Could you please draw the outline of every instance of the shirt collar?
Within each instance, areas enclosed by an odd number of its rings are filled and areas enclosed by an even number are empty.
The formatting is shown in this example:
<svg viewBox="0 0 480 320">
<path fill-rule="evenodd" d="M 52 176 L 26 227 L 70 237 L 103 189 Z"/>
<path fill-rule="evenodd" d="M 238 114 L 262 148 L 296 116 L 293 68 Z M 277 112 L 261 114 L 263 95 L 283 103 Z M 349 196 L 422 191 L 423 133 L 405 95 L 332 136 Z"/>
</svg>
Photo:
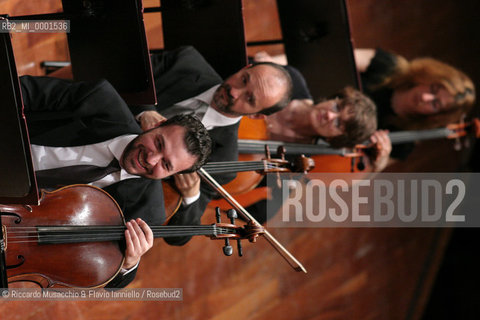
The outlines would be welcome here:
<svg viewBox="0 0 480 320">
<path fill-rule="evenodd" d="M 227 126 L 232 125 L 240 121 L 242 117 L 228 117 L 217 111 L 211 106 L 212 99 L 215 92 L 220 85 L 217 85 L 203 92 L 195 98 L 209 105 L 202 120 L 203 125 L 209 130 L 210 130 L 216 127 Z"/>
<path fill-rule="evenodd" d="M 116 159 L 120 162 L 120 160 L 124 151 L 129 143 L 135 139 L 138 135 L 124 135 L 113 139 L 111 141 L 107 146 L 107 147 Z M 122 168 L 120 172 L 120 176 L 121 180 L 131 178 L 137 178 L 140 176 L 136 175 L 132 175 Z"/>
<path fill-rule="evenodd" d="M 220 83 L 219 85 L 216 85 L 200 94 L 195 97 L 195 99 L 199 100 L 209 105 L 213 99 L 213 96 L 218 87 L 220 87 Z"/>
</svg>

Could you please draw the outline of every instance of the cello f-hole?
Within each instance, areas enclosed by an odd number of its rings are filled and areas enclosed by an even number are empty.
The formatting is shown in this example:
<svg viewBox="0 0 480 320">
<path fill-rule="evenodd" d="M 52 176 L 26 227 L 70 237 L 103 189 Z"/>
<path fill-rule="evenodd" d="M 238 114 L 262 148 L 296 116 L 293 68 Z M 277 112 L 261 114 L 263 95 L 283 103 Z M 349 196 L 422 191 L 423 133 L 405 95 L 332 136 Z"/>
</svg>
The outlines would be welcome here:
<svg viewBox="0 0 480 320">
<path fill-rule="evenodd" d="M 0 217 L 3 216 L 12 216 L 17 218 L 14 222 L 16 223 L 14 224 L 19 224 L 22 220 L 21 216 L 15 213 L 11 212 L 0 212 Z"/>
<path fill-rule="evenodd" d="M 7 271 L 9 269 L 13 269 L 19 267 L 25 262 L 25 258 L 21 255 L 19 255 L 18 254 L 17 259 L 21 261 L 20 262 L 14 265 L 13 265 L 6 266 Z"/>
</svg>

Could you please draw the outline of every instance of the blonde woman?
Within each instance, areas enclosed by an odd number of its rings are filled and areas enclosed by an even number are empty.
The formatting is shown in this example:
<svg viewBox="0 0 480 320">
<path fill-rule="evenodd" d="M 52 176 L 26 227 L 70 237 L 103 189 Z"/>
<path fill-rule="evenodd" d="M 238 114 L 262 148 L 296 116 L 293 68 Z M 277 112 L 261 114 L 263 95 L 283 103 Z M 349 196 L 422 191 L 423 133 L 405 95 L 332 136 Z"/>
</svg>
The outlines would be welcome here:
<svg viewBox="0 0 480 320">
<path fill-rule="evenodd" d="M 461 71 L 443 62 L 430 58 L 417 58 L 409 61 L 401 56 L 390 53 L 380 49 L 355 49 L 355 58 L 358 71 L 360 71 L 364 91 L 377 104 L 378 128 L 392 131 L 407 130 L 417 130 L 441 127 L 453 122 L 458 122 L 462 114 L 467 114 L 473 107 L 475 100 L 475 88 L 470 78 Z M 382 170 L 388 163 L 389 150 L 392 150 L 390 157 L 404 160 L 413 149 L 413 143 L 397 145 L 393 149 L 386 132 L 382 131 L 372 136 L 372 141 L 377 143 L 382 157 L 377 158 L 377 170 Z"/>
</svg>

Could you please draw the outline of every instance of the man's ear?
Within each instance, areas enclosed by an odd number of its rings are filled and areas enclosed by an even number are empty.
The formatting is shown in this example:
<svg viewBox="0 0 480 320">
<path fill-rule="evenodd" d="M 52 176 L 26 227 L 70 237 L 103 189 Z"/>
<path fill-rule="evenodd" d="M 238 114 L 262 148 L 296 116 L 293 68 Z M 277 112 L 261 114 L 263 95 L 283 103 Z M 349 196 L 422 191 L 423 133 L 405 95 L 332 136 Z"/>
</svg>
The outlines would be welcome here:
<svg viewBox="0 0 480 320">
<path fill-rule="evenodd" d="M 256 120 L 266 119 L 267 116 L 266 115 L 257 113 L 257 114 L 248 115 L 247 117 L 249 117 L 251 119 L 258 119 Z"/>
<path fill-rule="evenodd" d="M 160 125 L 166 121 L 168 120 L 165 118 L 164 118 L 162 119 L 157 122 L 156 123 L 154 127 L 155 127 L 155 128 L 160 126 Z"/>
<path fill-rule="evenodd" d="M 254 65 L 251 63 L 249 64 L 248 64 L 241 69 L 241 70 L 246 69 L 248 69 L 252 67 Z"/>
</svg>

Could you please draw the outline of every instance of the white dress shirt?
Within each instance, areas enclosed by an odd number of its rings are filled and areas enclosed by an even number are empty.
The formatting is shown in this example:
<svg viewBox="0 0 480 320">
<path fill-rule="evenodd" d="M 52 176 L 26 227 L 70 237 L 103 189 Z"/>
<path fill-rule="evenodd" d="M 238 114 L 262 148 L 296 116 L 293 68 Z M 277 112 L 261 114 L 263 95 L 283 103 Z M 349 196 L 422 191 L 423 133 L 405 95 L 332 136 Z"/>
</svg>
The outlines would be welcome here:
<svg viewBox="0 0 480 320">
<path fill-rule="evenodd" d="M 50 169 L 68 166 L 79 165 L 94 165 L 104 167 L 108 165 L 115 157 L 119 161 L 125 148 L 138 135 L 124 135 L 102 142 L 83 146 L 71 147 L 52 147 L 35 145 L 31 145 L 32 154 L 34 169 L 39 170 Z M 129 174 L 123 168 L 119 171 L 108 175 L 99 180 L 95 181 L 89 184 L 102 188 L 122 180 L 132 178 L 138 178 L 139 176 Z"/>
<path fill-rule="evenodd" d="M 232 125 L 240 121 L 242 117 L 228 117 L 220 113 L 210 106 L 215 92 L 220 85 L 217 85 L 194 97 L 176 103 L 174 104 L 180 108 L 176 109 L 182 113 L 194 113 L 201 121 L 207 130 L 211 130 L 217 127 L 227 126 Z M 173 108 L 166 111 L 159 110 L 158 112 L 168 118 L 176 113 Z M 139 121 L 144 112 L 142 112 L 135 117 Z"/>
</svg>

